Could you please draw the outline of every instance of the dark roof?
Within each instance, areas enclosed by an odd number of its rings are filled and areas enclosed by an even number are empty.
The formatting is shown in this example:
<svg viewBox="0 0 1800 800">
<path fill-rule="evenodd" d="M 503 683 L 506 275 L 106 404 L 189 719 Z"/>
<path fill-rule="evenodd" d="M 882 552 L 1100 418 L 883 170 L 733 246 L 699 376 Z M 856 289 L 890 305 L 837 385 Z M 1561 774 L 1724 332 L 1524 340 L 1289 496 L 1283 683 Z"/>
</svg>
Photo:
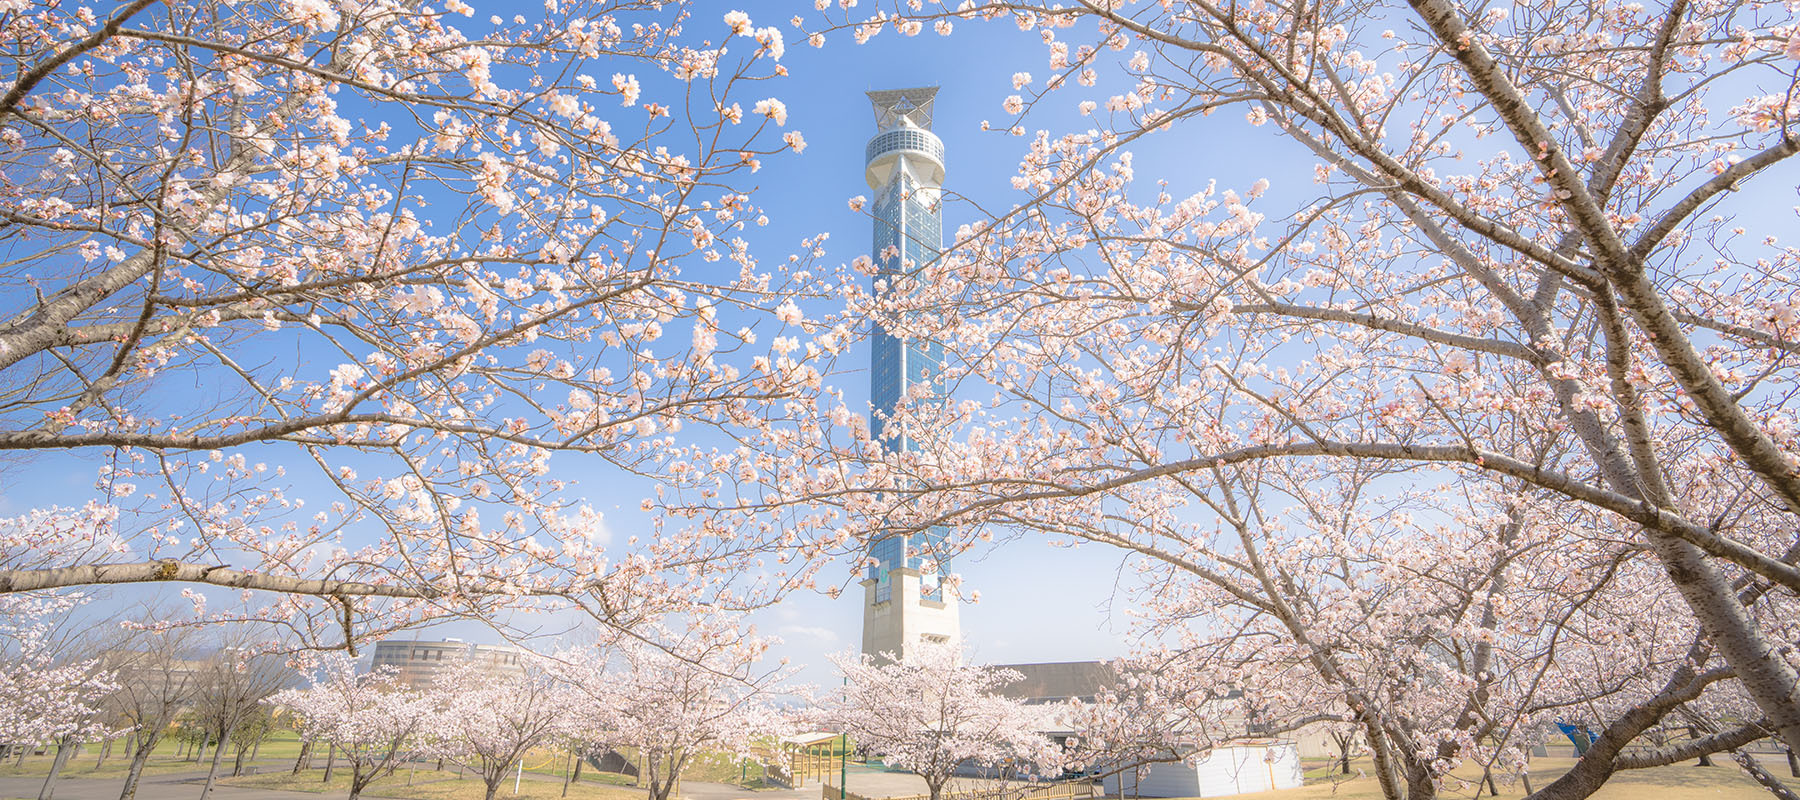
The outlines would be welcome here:
<svg viewBox="0 0 1800 800">
<path fill-rule="evenodd" d="M 1023 678 L 1000 688 L 1001 695 L 1016 699 L 1043 702 L 1078 698 L 1090 700 L 1101 691 L 1113 688 L 1119 683 L 1118 675 L 1109 663 L 1100 661 L 1041 663 L 995 665 L 999 668 L 1019 672 Z"/>
</svg>

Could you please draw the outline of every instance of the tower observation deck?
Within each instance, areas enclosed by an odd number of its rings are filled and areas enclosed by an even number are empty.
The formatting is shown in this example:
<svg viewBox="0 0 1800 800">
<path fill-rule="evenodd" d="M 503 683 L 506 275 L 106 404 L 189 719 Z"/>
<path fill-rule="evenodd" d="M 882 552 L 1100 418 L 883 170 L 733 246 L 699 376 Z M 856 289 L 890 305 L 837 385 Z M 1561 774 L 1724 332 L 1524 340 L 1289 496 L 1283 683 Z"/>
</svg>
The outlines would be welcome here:
<svg viewBox="0 0 1800 800">
<path fill-rule="evenodd" d="M 945 175 L 944 143 L 930 130 L 936 87 L 868 92 L 878 128 L 865 149 L 865 180 L 874 192 L 872 254 L 877 270 L 875 279 L 880 291 L 894 291 L 894 278 L 937 259 L 942 249 L 941 189 Z M 890 535 L 871 544 L 868 555 L 871 562 L 865 577 L 864 653 L 873 656 L 889 653 L 902 658 L 919 642 L 949 642 L 961 639 L 957 600 L 944 590 L 942 578 L 949 565 L 939 554 L 944 535 L 940 528 L 920 533 Z M 872 431 L 891 453 L 918 447 L 908 436 L 886 434 L 887 420 L 913 387 L 937 381 L 945 357 L 938 342 L 900 339 L 878 326 L 872 336 L 871 375 Z M 928 398 L 941 399 L 941 389 L 933 389 Z"/>
</svg>

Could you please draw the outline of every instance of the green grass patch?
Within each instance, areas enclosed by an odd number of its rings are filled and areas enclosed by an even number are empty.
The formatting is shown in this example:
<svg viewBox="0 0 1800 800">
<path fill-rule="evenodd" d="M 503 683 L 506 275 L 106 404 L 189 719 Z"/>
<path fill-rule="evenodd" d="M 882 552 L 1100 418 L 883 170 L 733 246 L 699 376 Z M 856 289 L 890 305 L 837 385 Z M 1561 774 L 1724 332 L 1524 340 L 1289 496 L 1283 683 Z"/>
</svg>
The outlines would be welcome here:
<svg viewBox="0 0 1800 800">
<path fill-rule="evenodd" d="M 350 783 L 350 772 L 346 770 L 335 770 L 330 782 L 323 781 L 323 769 L 302 770 L 297 776 L 288 770 L 279 770 L 261 774 L 222 779 L 220 783 L 227 786 L 275 791 L 288 791 L 343 794 L 348 792 Z"/>
<path fill-rule="evenodd" d="M 97 769 L 98 752 L 92 751 L 72 757 L 64 767 L 60 777 L 84 779 L 124 779 L 129 767 L 129 760 L 125 755 L 122 747 L 116 747 L 113 754 Z M 197 764 L 190 759 L 176 759 L 171 752 L 165 755 L 160 747 L 146 764 L 143 775 L 150 776 L 192 771 L 204 772 L 210 766 L 210 759 Z M 21 767 L 16 757 L 6 759 L 0 765 L 0 777 L 31 777 L 47 775 L 54 761 L 53 750 L 50 754 L 26 757 Z M 228 752 L 227 758 L 221 765 L 221 771 L 228 774 L 233 764 Z"/>
<path fill-rule="evenodd" d="M 764 766 L 753 759 L 741 759 L 730 753 L 702 753 L 689 759 L 682 772 L 682 779 L 727 784 L 752 789 L 764 788 Z"/>
</svg>

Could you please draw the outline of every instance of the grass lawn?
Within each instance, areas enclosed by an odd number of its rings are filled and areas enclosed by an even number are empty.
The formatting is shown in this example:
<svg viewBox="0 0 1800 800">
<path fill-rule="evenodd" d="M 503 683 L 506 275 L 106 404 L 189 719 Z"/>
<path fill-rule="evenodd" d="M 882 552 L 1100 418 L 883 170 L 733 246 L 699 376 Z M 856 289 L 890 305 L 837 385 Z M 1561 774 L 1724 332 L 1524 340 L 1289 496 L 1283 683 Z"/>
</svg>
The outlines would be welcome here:
<svg viewBox="0 0 1800 800">
<path fill-rule="evenodd" d="M 285 760 L 291 764 L 298 756 L 302 746 L 297 731 L 283 729 L 272 732 L 270 736 L 262 742 L 259 751 L 259 760 Z"/>
<path fill-rule="evenodd" d="M 596 770 L 590 765 L 583 765 L 580 776 L 580 782 L 584 784 L 625 787 L 636 787 L 637 779 L 632 776 L 620 773 L 605 772 Z M 560 781 L 564 776 L 562 771 L 539 771 L 538 774 L 556 778 Z"/>
<path fill-rule="evenodd" d="M 483 800 L 485 793 L 484 785 L 472 776 L 461 780 L 449 780 L 410 786 L 400 784 L 379 785 L 368 792 L 368 796 L 409 800 Z M 527 780 L 522 782 L 519 794 L 512 794 L 512 781 L 508 780 L 500 789 L 498 796 L 510 800 L 563 800 L 561 782 L 538 780 Z M 644 794 L 638 791 L 608 786 L 584 784 L 570 786 L 567 796 L 568 800 L 643 800 Z"/>
<path fill-rule="evenodd" d="M 755 760 L 744 760 L 728 753 L 705 753 L 689 759 L 682 773 L 683 780 L 690 780 L 729 784 L 751 789 L 764 788 L 763 765 Z"/>
<path fill-rule="evenodd" d="M 526 759 L 525 773 L 555 778 L 561 781 L 574 766 L 573 760 L 566 751 L 533 751 Z M 636 777 L 624 774 L 597 770 L 590 764 L 583 764 L 580 774 L 580 783 L 630 787 L 636 785 Z"/>
<path fill-rule="evenodd" d="M 1709 800 L 1768 800 L 1770 792 L 1750 779 L 1728 758 L 1715 756 L 1716 767 L 1700 768 L 1690 761 L 1677 765 L 1616 773 L 1592 798 L 1596 800 L 1687 800 L 1694 797 Z M 1306 786 L 1298 789 L 1236 795 L 1233 800 L 1382 800 L 1379 783 L 1372 777 L 1343 779 L 1330 765 L 1323 765 L 1306 769 Z M 1530 777 L 1534 788 L 1540 789 L 1568 770 L 1575 760 L 1569 758 L 1534 758 L 1531 763 Z M 1488 798 L 1485 788 L 1475 786 L 1480 771 L 1463 769 L 1456 773 L 1469 781 L 1465 788 L 1446 787 L 1440 796 L 1448 798 Z M 1764 768 L 1783 779 L 1788 786 L 1800 791 L 1800 778 L 1790 778 L 1785 761 L 1780 755 L 1761 759 Z M 1516 800 L 1525 796 L 1522 783 L 1507 784 L 1497 778 L 1498 800 Z M 1354 761 L 1351 768 L 1368 773 L 1372 766 L 1367 760 Z"/>
<path fill-rule="evenodd" d="M 62 777 L 86 779 L 123 779 L 129 766 L 125 739 L 115 740 L 111 753 L 100 768 L 96 769 L 101 747 L 98 743 L 89 743 L 83 752 L 72 756 L 62 772 Z M 177 759 L 182 746 L 166 735 L 159 743 L 145 767 L 144 775 L 157 775 L 190 771 L 204 771 L 210 767 L 210 751 L 202 762 L 196 763 L 191 759 Z M 298 755 L 300 746 L 296 732 L 279 729 L 263 742 L 257 753 L 257 762 L 267 770 L 271 762 L 285 761 L 289 766 Z M 0 760 L 0 777 L 39 776 L 47 774 L 54 760 L 54 747 L 41 756 L 27 756 L 20 767 L 16 757 Z M 221 764 L 221 772 L 228 774 L 234 763 L 235 751 L 228 750 Z M 246 764 L 252 763 L 246 753 Z"/>
<path fill-rule="evenodd" d="M 480 800 L 484 794 L 480 778 L 465 770 L 459 778 L 455 766 L 446 766 L 445 771 L 436 771 L 436 761 L 413 769 L 401 768 L 393 774 L 369 784 L 363 795 L 410 800 Z M 223 779 L 221 784 L 249 789 L 266 789 L 342 796 L 349 794 L 349 770 L 338 766 L 331 776 L 331 782 L 324 781 L 324 769 L 316 761 L 314 766 L 294 776 L 286 769 L 276 769 L 265 774 Z M 570 800 L 643 800 L 643 793 L 589 780 L 590 771 L 583 769 L 580 784 L 569 787 Z M 518 788 L 518 795 L 513 795 L 513 778 L 508 777 L 500 789 L 500 796 L 507 798 L 562 798 L 562 780 L 545 780 L 527 777 Z"/>
<path fill-rule="evenodd" d="M 304 770 L 297 776 L 286 770 L 277 770 L 265 774 L 251 775 L 222 779 L 221 784 L 233 787 L 317 793 L 348 794 L 350 774 L 348 770 L 336 770 L 330 782 L 322 781 L 323 769 Z M 401 785 L 405 785 L 405 771 L 398 775 Z"/>
<path fill-rule="evenodd" d="M 64 767 L 61 777 L 81 779 L 123 779 L 129 767 L 129 760 L 123 754 L 122 748 L 117 748 L 100 769 L 94 769 L 98 754 L 92 751 L 72 758 Z M 204 771 L 210 767 L 210 759 L 197 764 L 190 759 L 176 759 L 172 753 L 165 754 L 160 748 L 145 764 L 144 775 L 149 776 L 192 771 Z M 26 757 L 23 767 L 15 767 L 16 759 L 8 758 L 0 768 L 0 777 L 37 776 L 47 775 L 53 761 L 53 755 Z M 221 772 L 228 775 L 233 763 L 229 753 L 221 765 Z"/>
<path fill-rule="evenodd" d="M 438 772 L 423 765 L 409 777 L 409 770 L 404 767 L 392 775 L 376 781 L 365 792 L 365 796 L 406 800 L 482 800 L 485 794 L 484 786 L 478 778 L 467 772 L 460 779 L 453 768 Z M 314 768 L 293 776 L 286 770 L 222 780 L 223 785 L 255 789 L 305 792 L 344 796 L 349 790 L 349 771 L 338 769 L 330 782 L 324 782 L 322 768 Z M 563 796 L 561 781 L 530 779 L 522 781 L 519 794 L 512 794 L 513 780 L 509 775 L 498 795 L 513 800 L 561 800 Z M 571 786 L 567 795 L 568 800 L 644 800 L 641 792 L 586 781 L 586 771 L 581 784 Z"/>
</svg>

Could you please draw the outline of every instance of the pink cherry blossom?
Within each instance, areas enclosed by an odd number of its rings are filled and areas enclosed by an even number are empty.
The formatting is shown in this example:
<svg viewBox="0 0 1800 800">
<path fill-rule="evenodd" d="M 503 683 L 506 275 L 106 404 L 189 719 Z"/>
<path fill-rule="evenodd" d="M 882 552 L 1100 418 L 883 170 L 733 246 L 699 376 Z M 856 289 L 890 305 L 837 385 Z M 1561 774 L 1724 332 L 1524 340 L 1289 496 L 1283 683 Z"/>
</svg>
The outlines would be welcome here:
<svg viewBox="0 0 1800 800">
<path fill-rule="evenodd" d="M 1030 706 L 999 694 L 1000 688 L 1021 678 L 1020 673 L 963 663 L 961 650 L 953 644 L 924 643 L 899 663 L 889 653 L 879 658 L 835 655 L 832 659 L 846 678 L 846 685 L 834 694 L 817 716 L 821 726 L 845 732 L 852 740 L 882 755 L 884 762 L 910 771 L 922 777 L 933 800 L 939 797 L 963 764 L 993 767 L 1025 764 L 1045 774 L 1057 774 L 1062 768 L 1062 753 L 1044 732 L 1053 728 L 1052 707 Z"/>
</svg>

